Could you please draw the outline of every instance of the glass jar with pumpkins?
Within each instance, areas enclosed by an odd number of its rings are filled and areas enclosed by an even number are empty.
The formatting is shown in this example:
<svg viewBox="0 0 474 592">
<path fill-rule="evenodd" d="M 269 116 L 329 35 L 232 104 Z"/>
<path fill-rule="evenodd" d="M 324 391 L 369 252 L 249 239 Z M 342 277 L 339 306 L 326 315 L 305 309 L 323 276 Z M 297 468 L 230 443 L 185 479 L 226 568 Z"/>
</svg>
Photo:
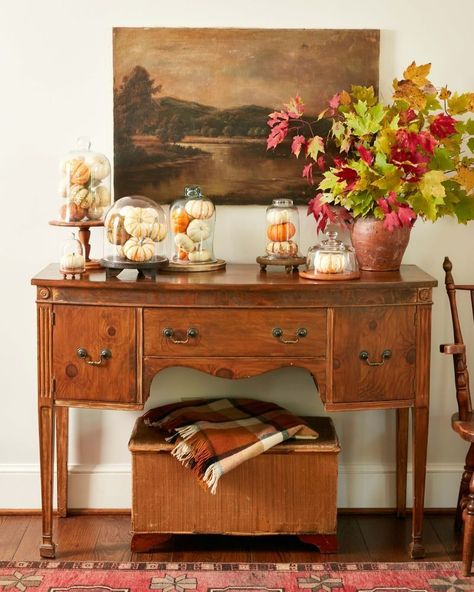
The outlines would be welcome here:
<svg viewBox="0 0 474 592">
<path fill-rule="evenodd" d="M 216 214 L 213 202 L 202 194 L 199 186 L 185 186 L 183 197 L 173 202 L 170 211 L 170 226 L 172 238 L 170 266 L 180 266 L 183 270 L 208 266 L 216 263 L 213 248 L 214 231 Z"/>
<path fill-rule="evenodd" d="M 162 208 L 152 200 L 143 196 L 129 196 L 120 199 L 107 211 L 104 223 L 104 258 L 100 261 L 105 268 L 117 270 L 115 275 L 128 268 L 141 270 L 148 269 L 155 269 L 167 264 L 166 250 L 166 239 L 168 231 L 168 227 L 165 214 Z"/>
<path fill-rule="evenodd" d="M 69 151 L 60 162 L 60 171 L 58 221 L 68 223 L 99 221 L 103 220 L 105 213 L 111 202 L 111 169 L 109 161 L 103 154 L 91 151 L 89 138 L 82 137 L 77 140 L 76 150 Z"/>
</svg>

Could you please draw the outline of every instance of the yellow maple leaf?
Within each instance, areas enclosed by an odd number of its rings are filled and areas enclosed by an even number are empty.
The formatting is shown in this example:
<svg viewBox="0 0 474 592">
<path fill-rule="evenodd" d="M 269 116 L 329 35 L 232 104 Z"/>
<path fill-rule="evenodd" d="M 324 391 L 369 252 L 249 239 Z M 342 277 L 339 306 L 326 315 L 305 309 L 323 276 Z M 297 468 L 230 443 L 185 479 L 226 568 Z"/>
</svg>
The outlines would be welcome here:
<svg viewBox="0 0 474 592">
<path fill-rule="evenodd" d="M 474 93 L 468 93 L 469 97 L 468 102 L 468 109 L 470 112 L 474 112 Z"/>
<path fill-rule="evenodd" d="M 409 80 L 418 87 L 423 87 L 431 84 L 427 77 L 429 75 L 431 68 L 431 63 L 426 64 L 417 66 L 414 60 L 406 69 L 403 74 L 405 80 Z"/>
<path fill-rule="evenodd" d="M 457 170 L 457 174 L 452 178 L 465 188 L 468 193 L 474 189 L 474 170 L 467 167 L 462 166 Z"/>
<path fill-rule="evenodd" d="M 439 93 L 439 98 L 442 100 L 448 100 L 452 93 L 451 92 L 447 87 L 448 86 L 443 86 L 445 87 L 442 87 Z"/>
<path fill-rule="evenodd" d="M 396 83 L 394 95 L 393 95 L 395 99 L 400 99 L 406 101 L 414 110 L 422 110 L 426 105 L 426 97 L 419 87 L 409 80 L 403 80 Z"/>
<path fill-rule="evenodd" d="M 445 188 L 441 183 L 446 180 L 446 178 L 443 172 L 437 170 L 433 170 L 426 173 L 421 180 L 419 184 L 420 191 L 424 197 L 429 198 L 443 198 L 446 194 Z"/>
</svg>

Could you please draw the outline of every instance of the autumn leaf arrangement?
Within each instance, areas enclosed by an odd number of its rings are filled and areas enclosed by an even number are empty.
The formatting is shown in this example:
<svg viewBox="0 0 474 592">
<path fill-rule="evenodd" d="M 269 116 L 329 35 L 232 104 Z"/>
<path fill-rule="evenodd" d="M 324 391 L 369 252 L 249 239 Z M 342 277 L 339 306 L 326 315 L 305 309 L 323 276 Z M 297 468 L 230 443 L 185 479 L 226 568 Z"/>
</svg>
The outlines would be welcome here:
<svg viewBox="0 0 474 592">
<path fill-rule="evenodd" d="M 268 124 L 270 131 L 267 141 L 267 149 L 274 149 L 285 140 L 291 140 L 291 154 L 305 160 L 301 175 L 317 188 L 314 198 L 309 202 L 308 213 L 315 216 L 318 232 L 323 231 L 329 222 L 341 221 L 349 224 L 357 218 L 372 216 L 383 221 L 383 226 L 389 231 L 405 226 L 412 226 L 417 217 L 433 221 L 445 215 L 455 216 L 461 224 L 474 219 L 474 121 L 468 114 L 474 112 L 474 93 L 453 93 L 446 87 L 437 90 L 428 79 L 431 64 L 417 66 L 414 61 L 404 72 L 402 80 L 394 80 L 392 104 L 384 105 L 375 95 L 373 87 L 353 86 L 350 92 L 342 91 L 331 98 L 328 107 L 313 122 L 304 116 L 304 103 L 298 95 L 280 110 L 270 114 Z M 316 122 L 329 117 L 331 130 L 325 139 L 315 133 Z M 316 185 L 313 180 L 316 171 L 322 172 L 322 179 Z"/>
</svg>

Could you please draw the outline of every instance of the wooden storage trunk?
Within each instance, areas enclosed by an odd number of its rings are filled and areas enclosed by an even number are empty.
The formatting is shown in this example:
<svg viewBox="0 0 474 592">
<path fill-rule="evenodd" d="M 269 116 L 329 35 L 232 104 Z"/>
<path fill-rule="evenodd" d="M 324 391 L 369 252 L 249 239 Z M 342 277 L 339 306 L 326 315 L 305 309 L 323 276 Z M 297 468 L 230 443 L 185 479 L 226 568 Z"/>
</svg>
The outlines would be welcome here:
<svg viewBox="0 0 474 592">
<path fill-rule="evenodd" d="M 322 550 L 329 552 L 336 550 L 337 499 L 337 456 L 340 450 L 338 439 L 331 419 L 326 417 L 305 418 L 319 434 L 318 440 L 289 440 L 244 463 L 221 478 L 215 496 L 202 488 L 191 471 L 183 467 L 169 452 L 174 446 L 165 441 L 163 433 L 145 426 L 141 417 L 137 420 L 128 446 L 132 454 L 132 549 L 136 551 L 148 551 L 174 534 L 183 533 L 205 533 L 243 535 L 287 534 L 312 535 L 299 537 L 315 544 Z"/>
</svg>

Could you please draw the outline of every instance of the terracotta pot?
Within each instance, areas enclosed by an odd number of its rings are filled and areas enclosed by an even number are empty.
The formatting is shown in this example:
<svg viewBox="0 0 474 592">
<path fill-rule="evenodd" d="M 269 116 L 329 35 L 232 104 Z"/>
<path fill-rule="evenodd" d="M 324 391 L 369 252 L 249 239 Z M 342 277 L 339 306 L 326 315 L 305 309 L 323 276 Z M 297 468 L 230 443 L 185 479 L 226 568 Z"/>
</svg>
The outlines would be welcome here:
<svg viewBox="0 0 474 592">
<path fill-rule="evenodd" d="M 389 231 L 383 227 L 383 221 L 370 217 L 365 218 L 357 218 L 351 227 L 351 236 L 352 244 L 355 250 L 360 269 L 370 271 L 390 271 L 399 270 L 403 256 L 409 241 L 411 227 L 404 227 Z"/>
</svg>

